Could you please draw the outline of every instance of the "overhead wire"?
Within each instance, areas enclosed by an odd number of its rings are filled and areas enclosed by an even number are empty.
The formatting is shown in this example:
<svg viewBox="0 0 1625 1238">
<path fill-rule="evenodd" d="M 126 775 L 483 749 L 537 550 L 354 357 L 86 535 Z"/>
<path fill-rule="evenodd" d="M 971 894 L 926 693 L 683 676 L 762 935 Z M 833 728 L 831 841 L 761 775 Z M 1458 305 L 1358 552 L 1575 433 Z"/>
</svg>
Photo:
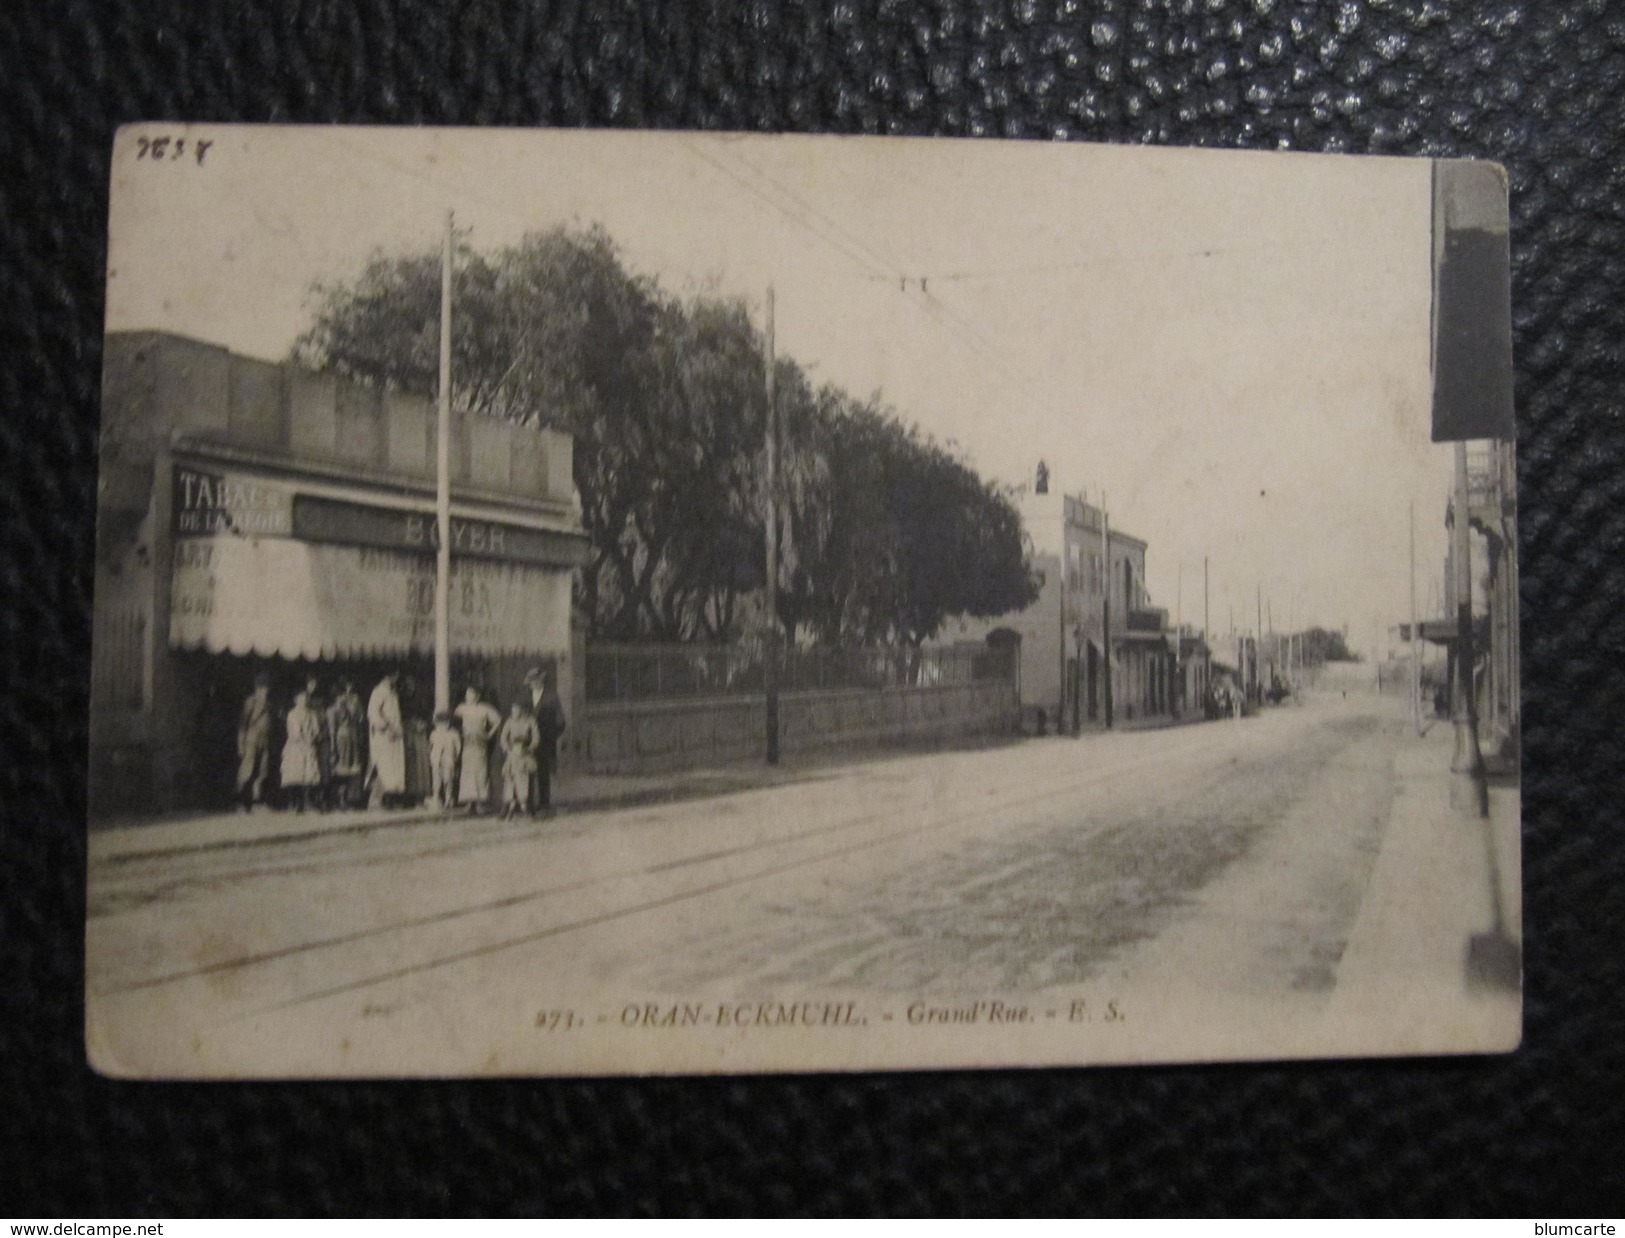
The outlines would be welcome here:
<svg viewBox="0 0 1625 1238">
<path fill-rule="evenodd" d="M 820 213 L 803 204 L 789 205 L 775 199 L 734 169 L 701 148 L 699 144 L 685 139 L 682 143 L 693 155 L 719 171 L 757 198 L 801 226 L 864 269 L 872 276 L 878 274 L 882 279 L 896 278 L 871 250 L 867 255 L 860 246 L 841 238 L 842 230 Z M 798 199 L 770 177 L 758 172 L 758 176 L 796 203 Z M 814 223 L 814 217 L 824 222 L 822 227 Z"/>
<path fill-rule="evenodd" d="M 390 156 L 382 154 L 352 142 L 325 127 L 312 126 L 316 136 L 342 148 L 353 156 L 390 169 L 400 174 L 433 186 L 451 195 L 477 201 L 487 209 L 503 216 L 525 232 L 536 228 L 536 221 L 521 215 L 509 204 L 475 190 L 463 182 L 453 182 L 423 171 Z"/>
<path fill-rule="evenodd" d="M 911 279 L 900 264 L 817 208 L 735 150 L 733 157 L 796 204 L 804 212 L 819 219 L 872 257 L 884 269 L 878 278 L 897 278 L 903 291 Z M 958 326 L 990 361 L 1005 371 L 1007 377 L 1024 386 L 1032 381 L 1032 377 L 1020 375 L 1008 367 L 997 347 L 967 319 L 928 290 L 928 277 L 915 277 L 925 304 L 923 308 L 940 322 L 945 319 Z"/>
<path fill-rule="evenodd" d="M 930 273 L 915 278 L 937 283 L 966 282 L 983 282 L 1012 278 L 1022 278 L 1112 267 L 1128 262 L 1139 263 L 1209 258 L 1235 251 L 1211 247 L 1200 249 L 1144 253 L 1066 262 L 1028 264 L 980 270 L 967 270 Z"/>
<path fill-rule="evenodd" d="M 751 170 L 754 174 L 796 205 L 803 212 L 822 221 L 828 228 L 843 236 L 856 248 L 867 253 L 884 272 L 894 272 L 900 276 L 901 268 L 888 256 L 830 216 L 809 203 L 792 189 L 766 172 L 737 151 L 731 151 L 733 158 Z"/>
<path fill-rule="evenodd" d="M 800 195 L 734 150 L 729 154 L 790 204 L 777 200 L 691 143 L 685 143 L 694 153 L 735 180 L 753 194 L 845 254 L 859 266 L 867 268 L 871 279 L 896 280 L 903 291 L 911 280 L 901 264 L 805 200 Z M 1020 374 L 1005 359 L 997 346 L 969 321 L 928 290 L 925 280 L 919 280 L 922 301 L 904 301 L 942 326 L 963 336 L 988 363 L 1000 370 L 1019 392 L 1038 380 L 1038 373 Z M 815 218 L 823 227 L 814 227 Z"/>
<path fill-rule="evenodd" d="M 684 138 L 681 143 L 690 153 L 851 261 L 871 280 L 897 281 L 904 290 L 909 282 L 918 283 L 922 298 L 904 301 L 941 328 L 957 335 L 1013 385 L 1013 394 L 1027 389 L 1041 377 L 1036 373 L 1022 374 L 1012 367 L 998 348 L 982 331 L 928 288 L 926 278 L 949 279 L 970 278 L 967 272 L 925 278 L 908 276 L 901 265 L 738 152 L 729 154 L 756 178 L 757 184 L 695 141 Z M 519 214 L 511 205 L 482 193 L 463 182 L 453 182 L 353 142 L 335 132 L 318 129 L 318 136 L 343 149 L 350 155 L 430 185 L 446 193 L 472 199 L 524 230 L 534 227 L 536 221 Z"/>
</svg>

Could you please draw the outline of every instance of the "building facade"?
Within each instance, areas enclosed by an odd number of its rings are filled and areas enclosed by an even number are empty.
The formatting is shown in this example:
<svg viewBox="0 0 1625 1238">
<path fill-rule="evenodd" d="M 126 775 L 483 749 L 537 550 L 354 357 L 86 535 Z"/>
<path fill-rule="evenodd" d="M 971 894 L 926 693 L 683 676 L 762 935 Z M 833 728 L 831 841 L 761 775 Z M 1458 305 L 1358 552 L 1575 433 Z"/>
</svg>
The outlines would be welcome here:
<svg viewBox="0 0 1625 1238">
<path fill-rule="evenodd" d="M 1025 492 L 1018 496 L 1033 565 L 1042 582 L 1037 600 L 1024 610 L 989 620 L 956 620 L 944 635 L 954 640 L 983 639 L 1002 630 L 1020 636 L 1020 691 L 1027 726 L 1038 731 L 1074 731 L 1083 727 L 1180 715 L 1189 707 L 1199 708 L 1206 685 L 1206 646 L 1194 633 L 1183 639 L 1169 627 L 1167 610 L 1151 605 L 1145 584 L 1147 542 L 1113 527 L 1099 508 L 1076 496 Z"/>
<path fill-rule="evenodd" d="M 1516 764 L 1521 740 L 1516 461 L 1513 443 L 1491 440 L 1468 447 L 1469 506 L 1472 526 L 1482 539 L 1482 569 L 1479 575 L 1475 611 L 1482 616 L 1487 630 L 1477 667 L 1478 713 L 1487 748 L 1502 764 Z"/>
<path fill-rule="evenodd" d="M 1473 683 L 1480 742 L 1487 757 L 1496 768 L 1514 767 L 1520 759 L 1521 717 L 1517 543 L 1517 503 L 1515 446 L 1510 442 L 1487 441 L 1470 443 L 1466 448 L 1469 515 L 1469 595 L 1472 617 Z M 1453 538 L 1444 559 L 1443 594 L 1446 604 L 1445 617 L 1422 624 L 1421 637 L 1447 649 L 1445 691 L 1454 709 L 1460 649 L 1457 619 L 1460 581 Z M 1446 508 L 1446 527 L 1455 527 L 1454 498 Z"/>
<path fill-rule="evenodd" d="M 1260 642 L 1254 635 L 1233 633 L 1227 636 L 1214 638 L 1211 642 L 1211 671 L 1212 683 L 1223 690 L 1228 701 L 1233 693 L 1248 705 L 1256 705 L 1262 698 L 1267 670 L 1261 657 Z"/>
<path fill-rule="evenodd" d="M 93 642 L 90 791 L 92 819 L 222 807 L 233 798 L 237 715 L 257 676 L 269 678 L 273 705 L 285 711 L 293 691 L 314 677 L 325 696 L 348 680 L 364 698 L 387 670 L 401 672 L 403 707 L 413 725 L 426 727 L 432 702 L 436 529 L 434 512 L 435 410 L 428 398 L 366 387 L 288 365 L 254 360 L 197 340 L 157 332 L 110 334 L 106 344 Z M 551 663 L 569 700 L 572 573 L 586 557 L 568 435 L 459 414 L 452 432 L 451 642 L 454 694 L 472 683 L 503 704 L 519 694 L 526 668 Z"/>
</svg>

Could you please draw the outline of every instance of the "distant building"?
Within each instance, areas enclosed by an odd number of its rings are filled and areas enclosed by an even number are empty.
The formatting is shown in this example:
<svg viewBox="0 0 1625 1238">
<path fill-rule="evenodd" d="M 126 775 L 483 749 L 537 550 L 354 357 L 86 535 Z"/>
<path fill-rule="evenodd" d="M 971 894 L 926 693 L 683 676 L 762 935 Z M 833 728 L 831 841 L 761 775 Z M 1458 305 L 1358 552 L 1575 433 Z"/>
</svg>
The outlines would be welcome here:
<svg viewBox="0 0 1625 1238">
<path fill-rule="evenodd" d="M 106 339 L 92 659 L 90 790 L 92 817 L 222 807 L 233 799 L 238 715 L 257 675 L 269 678 L 274 708 L 285 712 L 294 691 L 312 677 L 328 701 L 340 680 L 351 680 L 364 699 L 386 670 L 402 672 L 406 713 L 425 729 L 432 702 L 436 531 L 434 406 L 424 397 L 373 389 L 289 365 L 254 360 L 197 340 L 153 332 L 113 333 Z M 452 646 L 454 691 L 469 682 L 512 700 L 531 664 L 553 664 L 569 699 L 572 572 L 587 550 L 573 485 L 571 437 L 482 417 L 457 415 L 452 432 Z"/>
<path fill-rule="evenodd" d="M 1248 704 L 1256 704 L 1267 683 L 1268 670 L 1261 661 L 1259 641 L 1251 635 L 1234 634 L 1211 640 L 1211 662 L 1213 681 L 1222 684 L 1239 693 Z"/>
<path fill-rule="evenodd" d="M 1189 713 L 1202 713 L 1205 709 L 1211 680 L 1211 650 L 1199 627 L 1185 623 L 1178 630 L 1179 651 L 1175 667 L 1174 704 L 1177 712 L 1182 716 Z"/>
<path fill-rule="evenodd" d="M 991 619 L 951 620 L 941 637 L 948 641 L 982 640 L 1008 633 L 1021 638 L 1020 685 L 1023 709 L 1032 728 L 1049 731 L 1105 724 L 1108 706 L 1108 660 L 1110 709 L 1113 721 L 1134 721 L 1197 709 L 1206 691 L 1206 646 L 1189 628 L 1182 637 L 1169 629 L 1167 610 L 1150 605 L 1145 585 L 1147 542 L 1109 526 L 1103 543 L 1101 509 L 1073 496 L 1035 491 L 1018 498 L 1034 567 L 1042 581 L 1038 599 L 1024 610 Z M 1104 636 L 1109 601 L 1110 639 Z"/>
</svg>

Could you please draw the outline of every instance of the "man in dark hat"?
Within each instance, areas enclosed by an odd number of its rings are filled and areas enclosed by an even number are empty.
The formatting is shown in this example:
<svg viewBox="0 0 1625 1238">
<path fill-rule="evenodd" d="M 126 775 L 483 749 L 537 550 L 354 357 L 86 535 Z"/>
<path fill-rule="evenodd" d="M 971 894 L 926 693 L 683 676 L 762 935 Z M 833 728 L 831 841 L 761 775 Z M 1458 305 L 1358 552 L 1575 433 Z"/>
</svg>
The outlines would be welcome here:
<svg viewBox="0 0 1625 1238">
<path fill-rule="evenodd" d="M 237 736 L 237 750 L 239 761 L 236 783 L 239 806 L 244 811 L 265 805 L 265 785 L 270 771 L 272 714 L 269 696 L 269 677 L 263 672 L 255 674 L 253 692 L 245 699 L 240 715 Z"/>
<path fill-rule="evenodd" d="M 530 809 L 533 816 L 552 815 L 551 782 L 557 759 L 557 743 L 566 728 L 566 715 L 556 690 L 552 670 L 534 666 L 525 676 L 525 683 L 529 692 L 531 713 L 535 721 L 539 741 L 535 755 L 535 767 L 531 775 Z"/>
</svg>

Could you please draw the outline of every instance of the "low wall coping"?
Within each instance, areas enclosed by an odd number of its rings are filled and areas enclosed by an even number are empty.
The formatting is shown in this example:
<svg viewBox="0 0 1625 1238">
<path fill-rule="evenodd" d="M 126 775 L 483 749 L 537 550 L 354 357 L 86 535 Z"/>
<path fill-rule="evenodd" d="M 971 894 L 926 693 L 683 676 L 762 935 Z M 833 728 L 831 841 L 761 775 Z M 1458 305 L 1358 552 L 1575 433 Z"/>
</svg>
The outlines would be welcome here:
<svg viewBox="0 0 1625 1238">
<path fill-rule="evenodd" d="M 644 712 L 678 712 L 699 707 L 755 707 L 763 704 L 764 694 L 760 691 L 751 693 L 723 694 L 705 696 L 663 697 L 616 701 L 586 701 L 586 712 L 597 714 Z M 1013 690 L 1014 685 L 1001 679 L 966 684 L 912 685 L 882 688 L 814 689 L 780 692 L 781 702 L 787 699 L 803 700 L 834 699 L 892 695 L 963 693 L 978 690 Z"/>
</svg>

